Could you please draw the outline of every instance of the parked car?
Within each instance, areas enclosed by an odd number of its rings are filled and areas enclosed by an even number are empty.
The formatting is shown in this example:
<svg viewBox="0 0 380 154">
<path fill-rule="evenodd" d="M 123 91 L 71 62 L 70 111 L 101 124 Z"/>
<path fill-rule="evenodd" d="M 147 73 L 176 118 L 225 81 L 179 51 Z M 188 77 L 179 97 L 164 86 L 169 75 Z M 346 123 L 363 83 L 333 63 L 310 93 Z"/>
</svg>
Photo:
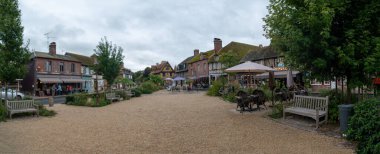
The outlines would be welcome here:
<svg viewBox="0 0 380 154">
<path fill-rule="evenodd" d="M 20 100 L 24 98 L 24 94 L 20 92 L 15 91 L 17 90 L 8 89 L 7 95 L 8 97 L 6 98 L 11 99 L 15 99 Z M 6 94 L 5 89 L 6 88 L 2 88 L 1 91 L 1 99 L 5 99 Z"/>
</svg>

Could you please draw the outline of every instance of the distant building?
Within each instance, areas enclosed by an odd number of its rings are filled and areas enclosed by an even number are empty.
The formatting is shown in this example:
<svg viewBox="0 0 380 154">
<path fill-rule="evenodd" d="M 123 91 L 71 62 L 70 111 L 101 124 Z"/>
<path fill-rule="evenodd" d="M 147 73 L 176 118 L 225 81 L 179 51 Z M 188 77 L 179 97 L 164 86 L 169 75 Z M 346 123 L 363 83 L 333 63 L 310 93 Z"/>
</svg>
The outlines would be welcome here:
<svg viewBox="0 0 380 154">
<path fill-rule="evenodd" d="M 129 69 L 124 67 L 124 64 L 122 63 L 120 71 L 120 74 L 119 74 L 122 78 L 126 78 L 132 80 L 132 71 Z"/>
<path fill-rule="evenodd" d="M 210 56 L 208 61 L 209 69 L 209 79 L 210 83 L 218 78 L 218 77 L 228 75 L 223 70 L 227 68 L 218 60 L 224 54 L 231 52 L 236 53 L 238 59 L 241 60 L 249 51 L 258 49 L 260 47 L 252 45 L 243 43 L 235 42 L 231 42 L 224 47 L 222 47 L 222 40 L 215 37 L 214 42 L 214 46 L 219 49 L 218 51 L 214 50 L 214 53 Z"/>
<path fill-rule="evenodd" d="M 158 62 L 156 65 L 152 65 L 151 68 L 151 74 L 161 76 L 163 79 L 168 78 L 173 78 L 175 74 L 175 72 L 171 65 L 170 65 L 168 61 L 163 61 L 159 64 Z"/>
<path fill-rule="evenodd" d="M 175 76 L 177 76 L 182 77 L 186 79 L 187 78 L 189 78 L 189 72 L 188 70 L 189 66 L 188 62 L 195 56 L 191 56 L 187 58 L 180 63 L 175 67 Z"/>
<path fill-rule="evenodd" d="M 193 84 L 204 84 L 208 85 L 209 83 L 209 77 L 208 79 L 209 74 L 208 63 L 208 59 L 214 52 L 214 50 L 210 50 L 205 52 L 201 52 L 201 54 L 198 49 L 195 49 L 193 58 L 190 58 L 192 59 L 188 61 L 188 78 L 192 80 L 193 82 Z"/>
<path fill-rule="evenodd" d="M 81 62 L 82 66 L 81 67 L 81 71 L 83 82 L 81 83 L 82 85 L 82 89 L 87 92 L 94 92 L 94 79 L 92 78 L 93 72 L 92 72 L 90 67 L 94 65 L 94 60 L 93 58 L 82 55 L 71 53 L 67 52 L 65 55 L 69 57 L 76 59 Z"/>
<path fill-rule="evenodd" d="M 68 87 L 71 87 L 73 91 L 78 91 L 82 89 L 82 83 L 84 80 L 82 79 L 81 68 L 82 65 L 80 61 L 74 58 L 64 55 L 56 54 L 56 43 L 52 42 L 49 46 L 49 53 L 41 52 L 34 52 L 32 56 L 28 65 L 29 69 L 28 73 L 22 82 L 23 91 L 27 91 L 38 96 L 52 95 L 52 94 L 56 93 L 52 91 L 53 84 L 54 86 L 60 85 L 63 93 L 69 93 Z"/>
</svg>

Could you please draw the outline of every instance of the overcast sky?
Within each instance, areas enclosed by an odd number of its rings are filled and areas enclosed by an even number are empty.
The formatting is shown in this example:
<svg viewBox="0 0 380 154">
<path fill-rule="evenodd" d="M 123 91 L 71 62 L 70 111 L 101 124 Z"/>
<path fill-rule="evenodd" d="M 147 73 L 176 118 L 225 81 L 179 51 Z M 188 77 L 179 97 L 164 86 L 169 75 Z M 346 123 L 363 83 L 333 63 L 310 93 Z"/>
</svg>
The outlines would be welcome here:
<svg viewBox="0 0 380 154">
<path fill-rule="evenodd" d="M 19 0 L 22 14 L 22 23 L 24 27 L 24 40 L 30 39 L 30 49 L 48 52 L 46 33 L 50 33 L 50 42 L 57 41 L 57 53 L 72 52 L 89 56 L 93 54 L 93 50 L 102 37 L 106 36 L 111 41 L 124 49 L 124 62 L 126 67 L 136 71 L 164 60 L 168 60 L 173 67 L 187 57 L 192 55 L 194 49 L 198 49 L 202 52 L 213 49 L 213 38 L 220 38 L 223 42 L 223 46 L 233 41 L 257 45 L 268 45 L 270 41 L 263 36 L 264 32 L 262 27 L 264 23 L 262 19 L 268 12 L 266 8 L 270 0 L 153 0 L 109 0 L 105 1 L 83 0 Z"/>
</svg>

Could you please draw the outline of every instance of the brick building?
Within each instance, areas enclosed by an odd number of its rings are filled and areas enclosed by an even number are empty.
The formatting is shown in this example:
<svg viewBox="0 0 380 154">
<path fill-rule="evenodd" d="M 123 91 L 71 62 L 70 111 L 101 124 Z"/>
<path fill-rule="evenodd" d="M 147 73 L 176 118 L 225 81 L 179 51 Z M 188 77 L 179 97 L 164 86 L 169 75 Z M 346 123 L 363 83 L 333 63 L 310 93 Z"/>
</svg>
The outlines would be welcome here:
<svg viewBox="0 0 380 154">
<path fill-rule="evenodd" d="M 58 54 L 56 54 L 56 43 L 52 42 L 49 46 L 49 53 L 35 51 L 32 56 L 28 65 L 29 69 L 28 73 L 22 82 L 22 87 L 24 91 L 30 92 L 38 96 L 43 96 L 55 94 L 54 88 L 52 87 L 58 88 L 58 84 L 62 89 L 63 94 L 79 91 L 83 88 L 81 84 L 83 81 L 81 71 L 82 65 L 80 61 L 72 57 Z"/>
</svg>

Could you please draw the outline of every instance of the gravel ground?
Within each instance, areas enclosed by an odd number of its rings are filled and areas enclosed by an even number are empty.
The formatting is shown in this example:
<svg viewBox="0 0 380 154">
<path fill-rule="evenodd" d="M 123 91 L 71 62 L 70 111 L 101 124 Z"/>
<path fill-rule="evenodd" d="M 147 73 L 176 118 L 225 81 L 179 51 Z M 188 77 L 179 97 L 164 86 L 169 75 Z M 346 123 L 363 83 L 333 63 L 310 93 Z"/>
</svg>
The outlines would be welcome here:
<svg viewBox="0 0 380 154">
<path fill-rule="evenodd" d="M 50 118 L 22 117 L 0 123 L 0 153 L 127 153 L 249 153 L 277 153 L 281 154 L 288 153 L 335 153 L 353 153 L 353 150 L 340 146 L 343 140 L 293 128 L 273 121 L 262 116 L 265 111 L 242 115 L 234 110 L 235 106 L 218 98 L 205 96 L 204 92 L 184 93 L 172 93 L 164 91 L 160 91 L 153 94 L 117 103 L 101 108 L 93 108 L 62 105 L 56 105 L 51 108 L 59 113 L 54 117 Z"/>
</svg>

